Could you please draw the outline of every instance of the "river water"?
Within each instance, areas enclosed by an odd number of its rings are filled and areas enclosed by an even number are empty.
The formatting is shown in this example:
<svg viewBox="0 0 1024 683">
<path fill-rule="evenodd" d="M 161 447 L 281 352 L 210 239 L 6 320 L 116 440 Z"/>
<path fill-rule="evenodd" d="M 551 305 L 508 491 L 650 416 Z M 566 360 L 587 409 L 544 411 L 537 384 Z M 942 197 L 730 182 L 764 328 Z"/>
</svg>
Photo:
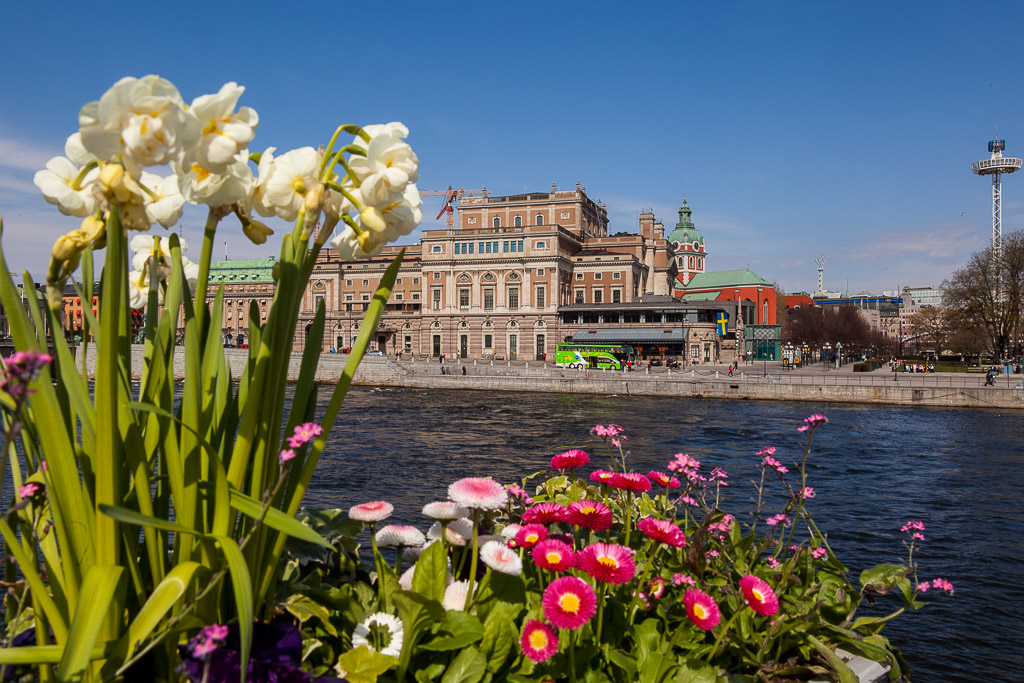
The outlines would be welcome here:
<svg viewBox="0 0 1024 683">
<path fill-rule="evenodd" d="M 584 448 L 600 467 L 598 440 L 588 434 L 594 424 L 618 423 L 627 430 L 630 467 L 639 471 L 663 469 L 674 453 L 685 452 L 703 461 L 702 472 L 717 466 L 727 470 L 731 485 L 722 507 L 736 513 L 750 509 L 759 459 L 754 455 L 762 446 L 773 445 L 783 463 L 796 460 L 802 451 L 802 436 L 795 431 L 805 416 L 821 411 L 831 422 L 817 431 L 809 465 L 808 483 L 818 494 L 810 503 L 819 528 L 828 533 L 831 546 L 854 576 L 876 563 L 906 561 L 900 528 L 907 520 L 924 520 L 927 540 L 915 550 L 921 580 L 942 576 L 955 584 L 955 595 L 938 595 L 926 609 L 899 618 L 883 631 L 905 653 L 914 681 L 1021 681 L 1024 662 L 1021 645 L 1024 628 L 1024 447 L 1024 414 L 976 410 L 612 396 L 355 387 L 350 391 L 305 501 L 310 507 L 342 507 L 382 498 L 396 505 L 395 520 L 427 528 L 419 510 L 425 502 L 444 498 L 448 483 L 463 476 L 490 476 L 507 484 L 547 467 L 552 455 L 568 448 Z M 321 415 L 332 387 L 322 387 L 319 408 Z"/>
</svg>

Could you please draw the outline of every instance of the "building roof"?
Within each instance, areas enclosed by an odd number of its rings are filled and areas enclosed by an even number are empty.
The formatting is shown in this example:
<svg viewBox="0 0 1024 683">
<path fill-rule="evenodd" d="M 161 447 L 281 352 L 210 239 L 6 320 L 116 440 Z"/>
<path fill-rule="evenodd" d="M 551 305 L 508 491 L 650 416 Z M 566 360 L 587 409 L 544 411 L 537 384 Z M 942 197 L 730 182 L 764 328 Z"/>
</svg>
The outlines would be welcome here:
<svg viewBox="0 0 1024 683">
<path fill-rule="evenodd" d="M 690 290 L 725 289 L 729 287 L 748 286 L 762 286 L 773 287 L 772 283 L 748 269 L 740 269 L 736 270 L 716 271 L 694 274 L 689 283 L 685 285 L 677 281 L 675 285 L 675 290 Z"/>
<path fill-rule="evenodd" d="M 628 328 L 606 329 L 595 328 L 579 330 L 573 337 L 573 343 L 638 343 L 642 344 L 659 343 L 678 343 L 686 341 L 686 328 L 680 327 L 662 328 Z"/>
<path fill-rule="evenodd" d="M 691 219 L 692 211 L 688 206 L 684 197 L 683 203 L 679 210 L 679 221 L 674 228 L 669 234 L 667 238 L 668 242 L 683 244 L 690 244 L 697 241 L 700 245 L 704 245 L 704 237 L 700 231 L 696 229 Z"/>
<path fill-rule="evenodd" d="M 273 268 L 276 262 L 275 258 L 271 257 L 267 259 L 216 261 L 210 263 L 210 283 L 224 282 L 229 283 L 268 283 L 273 282 Z"/>
<path fill-rule="evenodd" d="M 684 294 L 680 299 L 687 301 L 715 301 L 721 294 L 721 290 L 713 290 L 715 291 L 699 292 L 692 292 Z"/>
</svg>

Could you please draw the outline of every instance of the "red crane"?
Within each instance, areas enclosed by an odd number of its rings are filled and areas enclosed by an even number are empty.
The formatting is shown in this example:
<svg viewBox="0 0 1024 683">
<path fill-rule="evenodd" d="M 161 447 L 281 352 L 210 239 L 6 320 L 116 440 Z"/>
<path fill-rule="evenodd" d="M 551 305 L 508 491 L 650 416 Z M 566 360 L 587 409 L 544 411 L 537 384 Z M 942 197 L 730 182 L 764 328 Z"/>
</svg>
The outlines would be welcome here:
<svg viewBox="0 0 1024 683">
<path fill-rule="evenodd" d="M 443 215 L 447 214 L 447 229 L 452 231 L 454 222 L 453 216 L 456 205 L 458 199 L 465 196 L 487 196 L 488 194 L 486 187 L 479 190 L 465 190 L 460 188 L 457 192 L 451 186 L 446 190 L 439 191 L 421 190 L 420 193 L 421 197 L 444 197 L 444 202 L 442 207 L 435 220 L 439 220 Z"/>
</svg>

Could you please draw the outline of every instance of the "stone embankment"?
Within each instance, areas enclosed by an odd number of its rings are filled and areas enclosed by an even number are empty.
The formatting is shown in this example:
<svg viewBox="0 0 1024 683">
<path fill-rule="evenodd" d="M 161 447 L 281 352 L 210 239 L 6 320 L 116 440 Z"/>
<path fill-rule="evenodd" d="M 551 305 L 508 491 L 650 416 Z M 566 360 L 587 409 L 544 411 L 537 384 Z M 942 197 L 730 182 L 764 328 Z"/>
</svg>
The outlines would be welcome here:
<svg viewBox="0 0 1024 683">
<path fill-rule="evenodd" d="M 699 398 L 841 402 L 1002 409 L 1024 409 L 1024 382 L 1017 376 L 999 378 L 995 387 L 984 387 L 984 376 L 959 373 L 911 374 L 894 375 L 881 370 L 870 373 L 853 373 L 850 365 L 824 372 L 820 366 L 787 372 L 777 364 L 745 366 L 731 378 L 723 366 L 701 366 L 683 369 L 647 367 L 630 372 L 562 369 L 540 362 L 514 361 L 476 361 L 440 363 L 428 360 L 396 360 L 387 356 L 366 356 L 357 370 L 354 384 L 401 387 L 664 396 Z M 323 354 L 316 376 L 318 382 L 333 383 L 340 378 L 349 356 L 342 354 Z M 247 349 L 224 349 L 234 377 L 238 377 L 247 359 Z M 133 372 L 137 377 L 142 366 L 142 346 L 133 346 Z M 295 353 L 289 363 L 289 378 L 296 379 L 302 358 Z M 180 379 L 185 371 L 180 353 L 176 357 L 175 375 Z M 87 365 L 92 372 L 92 357 Z"/>
</svg>

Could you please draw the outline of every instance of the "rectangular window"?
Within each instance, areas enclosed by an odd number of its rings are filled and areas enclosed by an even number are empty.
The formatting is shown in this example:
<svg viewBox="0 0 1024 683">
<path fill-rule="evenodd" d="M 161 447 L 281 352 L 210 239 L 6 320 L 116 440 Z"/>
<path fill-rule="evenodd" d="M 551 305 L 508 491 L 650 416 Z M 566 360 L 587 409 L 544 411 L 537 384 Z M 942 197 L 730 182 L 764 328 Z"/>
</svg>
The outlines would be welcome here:
<svg viewBox="0 0 1024 683">
<path fill-rule="evenodd" d="M 346 293 L 345 298 L 346 301 L 352 301 L 353 299 L 353 293 L 349 292 L 351 293 Z"/>
<path fill-rule="evenodd" d="M 483 308 L 486 310 L 493 310 L 494 306 L 494 288 L 485 288 L 483 291 Z"/>
<path fill-rule="evenodd" d="M 621 289 L 612 289 L 612 303 L 621 303 Z"/>
<path fill-rule="evenodd" d="M 413 278 L 413 284 L 416 285 L 420 284 L 420 280 L 417 276 L 417 278 Z"/>
<path fill-rule="evenodd" d="M 690 355 L 691 359 L 695 360 L 699 360 L 700 354 L 700 346 L 695 344 L 690 345 Z"/>
<path fill-rule="evenodd" d="M 396 301 L 400 301 L 403 300 L 403 294 L 401 293 L 396 293 L 395 296 Z"/>
<path fill-rule="evenodd" d="M 536 298 L 535 296 L 536 307 L 539 309 L 543 309 L 546 305 L 546 289 L 544 285 L 540 285 L 536 287 Z"/>
<path fill-rule="evenodd" d="M 599 304 L 603 302 L 603 289 L 595 289 L 593 292 L 593 303 Z"/>
<path fill-rule="evenodd" d="M 503 241 L 503 246 L 502 251 L 506 253 L 509 252 L 509 241 Z"/>
<path fill-rule="evenodd" d="M 493 348 L 493 336 L 490 334 L 484 334 L 484 348 L 489 350 Z"/>
<path fill-rule="evenodd" d="M 441 296 L 442 290 L 436 287 L 433 292 L 432 306 L 433 310 L 441 310 Z"/>
<path fill-rule="evenodd" d="M 469 255 L 474 253 L 474 249 L 475 243 L 469 243 L 468 246 L 468 251 Z"/>
<path fill-rule="evenodd" d="M 540 276 L 544 276 L 545 274 L 545 269 L 543 268 L 538 268 L 537 271 L 537 275 Z"/>
<path fill-rule="evenodd" d="M 535 249 L 541 250 L 546 249 L 546 242 L 544 241 L 537 241 L 535 245 Z"/>
<path fill-rule="evenodd" d="M 455 243 L 454 246 L 454 254 L 458 255 L 459 254 L 461 253 L 461 249 L 462 245 L 459 243 Z"/>
<path fill-rule="evenodd" d="M 496 241 L 492 243 L 493 245 L 493 247 L 494 253 L 498 253 L 498 244 L 500 244 Z"/>
<path fill-rule="evenodd" d="M 522 240 L 518 240 L 516 244 L 517 246 L 517 251 L 519 252 L 523 252 L 524 250 L 524 241 Z"/>
<path fill-rule="evenodd" d="M 414 292 L 412 295 L 413 300 L 419 300 L 420 296 L 420 293 L 418 292 Z"/>
<path fill-rule="evenodd" d="M 594 274 L 594 279 L 597 280 L 601 280 L 602 278 L 602 273 L 599 272 Z"/>
<path fill-rule="evenodd" d="M 406 351 L 410 351 L 412 346 L 411 335 L 404 335 L 404 348 Z"/>
<path fill-rule="evenodd" d="M 584 278 L 584 274 L 581 272 L 577 273 L 576 272 L 575 279 L 578 280 L 583 280 Z"/>
<path fill-rule="evenodd" d="M 351 287 L 352 285 L 352 280 L 348 279 L 350 280 L 346 280 L 346 286 Z"/>
<path fill-rule="evenodd" d="M 508 290 L 508 305 L 509 309 L 519 309 L 519 287 L 510 287 Z"/>
<path fill-rule="evenodd" d="M 574 303 L 580 304 L 585 303 L 585 290 L 582 288 L 577 288 L 575 291 L 575 299 Z"/>
<path fill-rule="evenodd" d="M 470 305 L 470 288 L 459 288 L 459 305 L 460 309 L 468 309 Z"/>
<path fill-rule="evenodd" d="M 362 302 L 362 311 L 365 312 L 368 310 L 369 303 L 368 302 L 364 302 L 363 304 Z"/>
<path fill-rule="evenodd" d="M 324 298 L 321 294 L 315 297 L 314 302 L 314 306 L 313 310 L 315 311 L 319 310 L 320 306 L 323 304 Z"/>
<path fill-rule="evenodd" d="M 439 272 L 435 272 L 432 274 L 434 280 L 438 280 L 441 279 L 441 273 Z"/>
<path fill-rule="evenodd" d="M 369 281 L 365 279 L 362 281 L 362 285 L 364 286 L 368 286 L 369 282 Z"/>
<path fill-rule="evenodd" d="M 399 285 L 400 285 L 403 283 L 403 279 L 401 278 L 397 278 L 396 280 L 396 284 Z"/>
<path fill-rule="evenodd" d="M 353 310 L 353 303 L 346 303 L 345 306 L 345 311 L 351 313 Z"/>
<path fill-rule="evenodd" d="M 486 249 L 485 253 L 491 253 L 491 243 L 489 242 L 485 242 L 487 243 L 484 243 L 485 251 Z"/>
<path fill-rule="evenodd" d="M 613 279 L 621 279 L 621 272 L 614 272 L 613 275 Z"/>
</svg>

